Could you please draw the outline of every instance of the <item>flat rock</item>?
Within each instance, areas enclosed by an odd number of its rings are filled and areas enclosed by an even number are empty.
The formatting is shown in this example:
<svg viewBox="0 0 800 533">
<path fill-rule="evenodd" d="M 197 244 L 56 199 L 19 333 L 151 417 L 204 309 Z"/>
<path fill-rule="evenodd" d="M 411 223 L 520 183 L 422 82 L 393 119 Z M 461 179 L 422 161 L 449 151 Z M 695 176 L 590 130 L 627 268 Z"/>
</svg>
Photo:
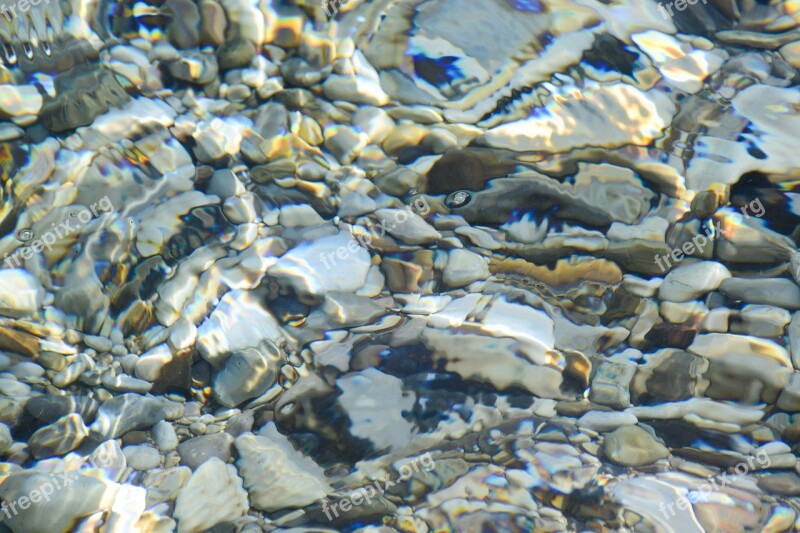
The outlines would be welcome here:
<svg viewBox="0 0 800 533">
<path fill-rule="evenodd" d="M 183 406 L 162 398 L 157 398 L 135 394 L 124 394 L 104 402 L 99 408 L 95 422 L 90 427 L 92 433 L 102 440 L 113 439 L 135 429 L 145 429 L 162 420 L 178 418 L 183 414 Z"/>
<path fill-rule="evenodd" d="M 369 298 L 364 297 L 345 292 L 332 292 L 326 295 L 322 307 L 323 312 L 330 318 L 332 322 L 343 327 L 349 327 L 369 323 L 385 313 L 385 309 L 374 302 Z"/>
<path fill-rule="evenodd" d="M 721 264 L 713 261 L 703 261 L 691 264 L 679 266 L 668 273 L 659 289 L 659 299 L 676 302 L 683 302 L 695 299 L 703 294 L 717 289 L 723 281 L 732 278 L 729 270 Z"/>
<path fill-rule="evenodd" d="M 599 432 L 605 432 L 616 429 L 622 426 L 635 425 L 638 421 L 635 415 L 625 412 L 609 411 L 611 412 L 597 411 L 591 411 L 581 416 L 577 423 L 579 427 L 587 428 Z"/>
<path fill-rule="evenodd" d="M 604 449 L 606 457 L 618 464 L 625 466 L 644 466 L 669 456 L 669 451 L 646 430 L 636 425 L 621 426 L 605 436 Z"/>
<path fill-rule="evenodd" d="M 313 242 L 302 243 L 279 258 L 276 264 L 269 268 L 268 274 L 286 282 L 300 294 L 320 297 L 332 291 L 354 292 L 362 287 L 366 281 L 371 261 L 369 252 L 358 244 L 347 232 L 341 232 L 337 235 L 320 238 Z"/>
<path fill-rule="evenodd" d="M 794 472 L 780 472 L 763 476 L 758 481 L 758 486 L 763 490 L 776 495 L 793 497 L 800 496 L 800 476 Z"/>
<path fill-rule="evenodd" d="M 400 449 L 411 441 L 415 426 L 403 417 L 403 413 L 412 410 L 415 402 L 414 395 L 403 391 L 401 380 L 394 376 L 383 373 L 374 368 L 368 368 L 362 371 L 344 376 L 338 380 L 337 385 L 343 392 L 336 402 L 348 416 L 351 422 L 350 433 L 357 437 L 371 441 L 379 449 Z"/>
<path fill-rule="evenodd" d="M 420 216 L 409 209 L 378 209 L 375 213 L 383 225 L 391 235 L 408 244 L 430 244 L 435 242 L 443 236 L 431 226 Z"/>
<path fill-rule="evenodd" d="M 800 373 L 795 372 L 789 377 L 789 381 L 783 389 L 777 401 L 777 406 L 782 409 L 789 412 L 796 412 L 800 411 Z"/>
<path fill-rule="evenodd" d="M 202 465 L 211 459 L 216 458 L 227 463 L 231 456 L 234 438 L 226 432 L 219 432 L 200 436 L 185 441 L 179 444 L 177 448 L 181 459 L 181 464 L 187 466 L 193 470 L 197 470 Z"/>
<path fill-rule="evenodd" d="M 800 287 L 790 279 L 782 278 L 769 278 L 765 279 L 751 278 L 731 278 L 726 280 L 719 286 L 719 290 L 731 299 L 741 300 L 750 304 L 765 304 L 777 306 L 789 310 L 795 310 L 800 309 Z"/>
</svg>

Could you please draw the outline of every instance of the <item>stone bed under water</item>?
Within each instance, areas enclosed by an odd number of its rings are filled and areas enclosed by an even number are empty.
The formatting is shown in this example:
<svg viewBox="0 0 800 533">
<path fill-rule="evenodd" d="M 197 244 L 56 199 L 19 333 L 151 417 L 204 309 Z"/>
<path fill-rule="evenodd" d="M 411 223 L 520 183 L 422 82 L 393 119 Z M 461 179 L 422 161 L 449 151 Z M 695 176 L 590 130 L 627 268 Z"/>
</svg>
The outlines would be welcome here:
<svg viewBox="0 0 800 533">
<path fill-rule="evenodd" d="M 792 531 L 800 529 L 800 286 L 800 1 L 737 0 L 342 0 L 38 0 L 0 6 L 0 533 L 347 531 L 373 532 Z"/>
</svg>

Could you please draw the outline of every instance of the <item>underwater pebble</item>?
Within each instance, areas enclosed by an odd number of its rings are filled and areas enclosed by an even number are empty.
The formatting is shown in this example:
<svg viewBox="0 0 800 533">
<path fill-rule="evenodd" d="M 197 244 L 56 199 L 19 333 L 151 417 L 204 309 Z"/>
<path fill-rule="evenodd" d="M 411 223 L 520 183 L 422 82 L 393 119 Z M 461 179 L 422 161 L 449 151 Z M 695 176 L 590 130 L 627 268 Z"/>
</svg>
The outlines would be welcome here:
<svg viewBox="0 0 800 533">
<path fill-rule="evenodd" d="M 300 507 L 325 497 L 331 491 L 325 478 L 322 468 L 296 450 L 286 437 L 280 434 L 273 423 L 270 423 L 257 434 L 245 433 L 236 438 L 235 445 L 240 457 L 237 461 L 238 469 L 244 480 L 244 485 L 250 496 L 250 501 L 255 508 L 267 511 L 273 511 L 291 507 Z"/>
<path fill-rule="evenodd" d="M 462 287 L 480 279 L 485 279 L 489 274 L 487 261 L 473 252 L 466 250 L 461 250 L 457 249 L 449 251 L 447 262 L 443 274 L 443 281 L 450 287 Z"/>
<path fill-rule="evenodd" d="M 669 456 L 669 451 L 645 430 L 635 425 L 627 425 L 619 428 L 606 435 L 604 442 L 604 453 L 611 460 L 624 466 L 641 466 L 649 464 Z"/>
<path fill-rule="evenodd" d="M 753 304 L 760 304 L 775 305 L 788 310 L 795 310 L 800 309 L 800 287 L 790 280 L 781 278 L 767 279 L 732 278 L 723 282 L 719 288 L 721 292 L 730 298 L 743 300 Z"/>
<path fill-rule="evenodd" d="M 156 445 L 161 452 L 164 453 L 175 450 L 177 447 L 179 442 L 173 425 L 165 421 L 160 421 L 154 425 L 151 431 Z"/>
<path fill-rule="evenodd" d="M 668 273 L 659 289 L 659 298 L 670 301 L 681 302 L 695 299 L 701 295 L 716 289 L 727 279 L 731 277 L 729 270 L 718 262 L 700 262 L 689 265 L 681 265 Z"/>
<path fill-rule="evenodd" d="M 161 462 L 161 456 L 156 448 L 149 445 L 124 446 L 122 450 L 125 456 L 128 466 L 136 470 L 143 471 L 158 467 Z"/>
<path fill-rule="evenodd" d="M 34 314 L 41 307 L 44 296 L 44 290 L 40 283 L 33 275 L 21 269 L 2 270 L 0 277 L 0 315 L 17 318 Z"/>
<path fill-rule="evenodd" d="M 174 513 L 178 523 L 178 532 L 193 533 L 204 531 L 217 524 L 232 521 L 246 513 L 248 506 L 247 494 L 242 487 L 242 480 L 237 474 L 236 468 L 223 462 L 216 458 L 212 458 L 199 467 L 180 491 L 176 500 Z"/>
</svg>

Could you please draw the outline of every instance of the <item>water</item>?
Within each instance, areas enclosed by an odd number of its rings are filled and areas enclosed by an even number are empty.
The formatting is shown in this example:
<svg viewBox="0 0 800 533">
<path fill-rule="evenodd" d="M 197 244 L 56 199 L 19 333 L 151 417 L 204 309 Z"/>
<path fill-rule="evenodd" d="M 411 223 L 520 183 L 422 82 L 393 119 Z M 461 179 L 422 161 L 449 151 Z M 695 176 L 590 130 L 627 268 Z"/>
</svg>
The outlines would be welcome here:
<svg viewBox="0 0 800 533">
<path fill-rule="evenodd" d="M 503 531 L 792 531 L 800 529 L 797 444 L 800 439 L 800 267 L 795 146 L 799 131 L 800 4 L 793 1 L 404 0 L 350 1 L 156 0 L 144 1 L 23 0 L 0 13 L 0 532 Z"/>
</svg>

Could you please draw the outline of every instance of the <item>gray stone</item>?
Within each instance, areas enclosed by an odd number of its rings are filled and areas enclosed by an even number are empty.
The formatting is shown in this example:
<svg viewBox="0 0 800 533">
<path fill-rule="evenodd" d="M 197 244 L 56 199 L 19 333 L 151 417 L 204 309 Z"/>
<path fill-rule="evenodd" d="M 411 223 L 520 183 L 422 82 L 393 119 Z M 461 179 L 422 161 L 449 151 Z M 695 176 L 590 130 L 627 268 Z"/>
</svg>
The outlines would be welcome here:
<svg viewBox="0 0 800 533">
<path fill-rule="evenodd" d="M 128 466 L 136 470 L 143 471 L 149 470 L 158 467 L 161 463 L 161 456 L 158 450 L 152 446 L 148 444 L 125 446 L 122 451 L 127 461 Z"/>
<path fill-rule="evenodd" d="M 410 244 L 431 244 L 442 238 L 442 235 L 423 218 L 408 207 L 407 209 L 378 209 L 375 213 L 388 233 L 405 243 Z"/>
<path fill-rule="evenodd" d="M 251 431 L 254 423 L 254 415 L 250 410 L 245 412 L 236 414 L 227 421 L 225 428 L 225 432 L 229 434 L 235 438 L 244 433 Z"/>
<path fill-rule="evenodd" d="M 242 480 L 237 474 L 235 467 L 228 465 L 216 458 L 212 458 L 196 470 L 180 492 L 176 500 L 174 516 L 178 521 L 177 533 L 199 533 L 208 530 L 218 524 L 232 521 L 245 514 L 248 508 L 247 494 L 242 486 Z"/>
<path fill-rule="evenodd" d="M 726 280 L 719 286 L 719 290 L 731 299 L 741 300 L 751 304 L 764 304 L 777 306 L 790 310 L 800 309 L 800 287 L 790 279 L 782 278 L 769 278 L 765 279 L 751 278 L 731 278 Z"/>
<path fill-rule="evenodd" d="M 739 313 L 739 322 L 734 321 L 730 325 L 730 332 L 747 334 L 762 337 L 781 337 L 784 333 L 785 327 L 791 321 L 791 316 L 789 312 L 776 306 L 766 305 L 745 305 Z"/>
<path fill-rule="evenodd" d="M 600 411 L 590 411 L 583 415 L 577 422 L 579 427 L 586 428 L 599 432 L 605 432 L 616 429 L 622 426 L 635 425 L 638 421 L 635 415 L 625 412 L 612 411 L 608 412 Z"/>
<path fill-rule="evenodd" d="M 313 461 L 295 449 L 289 440 L 279 432 L 273 423 L 269 423 L 258 436 L 248 432 L 236 438 L 235 444 L 240 457 L 236 464 L 244 480 L 244 486 L 249 491 L 251 505 L 256 509 L 271 512 L 287 508 L 303 507 L 321 499 L 331 492 L 322 468 Z"/>
<path fill-rule="evenodd" d="M 23 381 L 28 380 L 35 380 L 42 377 L 46 371 L 38 364 L 28 361 L 23 361 L 16 364 L 8 371 L 19 380 Z"/>
<path fill-rule="evenodd" d="M 706 293 L 717 289 L 723 281 L 731 277 L 729 270 L 721 264 L 713 261 L 703 261 L 691 264 L 679 266 L 671 271 L 665 278 L 659 289 L 659 299 L 677 302 L 683 302 L 694 299 Z"/>
<path fill-rule="evenodd" d="M 5 454 L 11 447 L 13 443 L 13 439 L 9 428 L 6 424 L 0 423 L 0 455 Z"/>
<path fill-rule="evenodd" d="M 218 48 L 217 53 L 220 68 L 224 70 L 247 66 L 255 55 L 256 51 L 255 45 L 251 42 L 240 38 L 235 38 L 226 41 Z"/>
<path fill-rule="evenodd" d="M 629 407 L 631 402 L 629 386 L 636 371 L 636 365 L 626 362 L 609 360 L 601 362 L 595 375 L 592 380 L 589 396 L 589 400 L 595 403 L 621 409 Z"/>
<path fill-rule="evenodd" d="M 183 415 L 184 409 L 183 405 L 161 398 L 157 398 L 135 394 L 125 394 L 113 398 L 103 403 L 98 411 L 97 418 L 90 428 L 93 434 L 101 440 L 117 438 L 134 429 L 145 429 L 162 420 L 178 418 Z"/>
<path fill-rule="evenodd" d="M 800 411 L 800 373 L 794 372 L 789 378 L 788 382 L 783 389 L 777 401 L 777 406 L 781 409 L 791 412 L 796 412 Z"/>
<path fill-rule="evenodd" d="M 399 166 L 389 171 L 383 173 L 375 178 L 375 184 L 382 190 L 389 194 L 400 197 L 408 193 L 410 190 L 421 187 L 424 182 L 424 178 L 420 174 L 405 166 Z"/>
<path fill-rule="evenodd" d="M 179 444 L 177 448 L 181 459 L 181 464 L 187 466 L 193 470 L 197 470 L 197 468 L 212 458 L 217 458 L 226 464 L 230 458 L 234 439 L 232 436 L 224 432 L 215 433 L 199 436 L 185 441 Z"/>
<path fill-rule="evenodd" d="M 178 60 L 169 63 L 168 68 L 170 73 L 177 79 L 184 81 L 191 82 L 203 85 L 211 82 L 216 79 L 218 71 L 217 59 L 214 55 L 192 50 L 184 52 L 182 57 Z"/>
<path fill-rule="evenodd" d="M 105 352 L 109 352 L 112 348 L 113 344 L 111 340 L 103 337 L 90 335 L 86 335 L 84 338 L 84 342 L 87 346 L 96 350 L 101 353 Z"/>
<path fill-rule="evenodd" d="M 269 341 L 264 341 L 256 348 L 246 348 L 235 353 L 226 361 L 224 366 L 215 376 L 213 387 L 214 397 L 220 404 L 229 407 L 235 407 L 248 400 L 263 395 L 276 380 L 282 355 L 279 348 Z"/>
<path fill-rule="evenodd" d="M 795 472 L 782 472 L 765 475 L 759 478 L 758 485 L 762 490 L 776 495 L 788 497 L 795 497 L 800 496 L 800 476 Z"/>
<path fill-rule="evenodd" d="M 0 315 L 17 318 L 30 315 L 36 312 L 41 305 L 44 295 L 44 290 L 38 279 L 32 274 L 22 269 L 5 269 L 0 277 Z"/>
<path fill-rule="evenodd" d="M 322 311 L 326 313 L 332 322 L 341 327 L 350 327 L 370 323 L 381 315 L 385 313 L 385 309 L 375 303 L 369 298 L 359 296 L 346 292 L 338 292 L 334 291 L 327 294 L 322 306 Z"/>
<path fill-rule="evenodd" d="M 52 497 L 27 506 L 24 510 L 17 506 L 19 513 L 13 513 L 7 519 L 4 515 L 3 529 L 8 528 L 15 533 L 48 533 L 72 530 L 70 524 L 76 524 L 78 519 L 109 508 L 113 502 L 118 486 L 107 479 L 99 479 L 72 472 L 70 482 L 56 491 L 58 497 Z M 0 498 L 6 502 L 19 502 L 22 497 L 30 499 L 35 490 L 42 493 L 53 489 L 54 477 L 43 473 L 26 471 L 11 475 L 0 485 Z"/>
<path fill-rule="evenodd" d="M 161 421 L 153 426 L 151 433 L 156 445 L 161 452 L 164 453 L 174 450 L 178 447 L 178 437 L 172 424 L 165 421 Z"/>
<path fill-rule="evenodd" d="M 489 277 L 488 263 L 486 259 L 475 253 L 467 250 L 459 249 L 454 249 L 449 252 L 448 259 L 443 274 L 444 283 L 449 287 L 457 288 L 466 286 L 475 281 L 485 279 Z"/>
<path fill-rule="evenodd" d="M 800 368 L 800 312 L 796 312 L 792 317 L 792 319 L 786 329 L 786 333 L 789 338 L 789 347 L 794 368 Z"/>
</svg>

